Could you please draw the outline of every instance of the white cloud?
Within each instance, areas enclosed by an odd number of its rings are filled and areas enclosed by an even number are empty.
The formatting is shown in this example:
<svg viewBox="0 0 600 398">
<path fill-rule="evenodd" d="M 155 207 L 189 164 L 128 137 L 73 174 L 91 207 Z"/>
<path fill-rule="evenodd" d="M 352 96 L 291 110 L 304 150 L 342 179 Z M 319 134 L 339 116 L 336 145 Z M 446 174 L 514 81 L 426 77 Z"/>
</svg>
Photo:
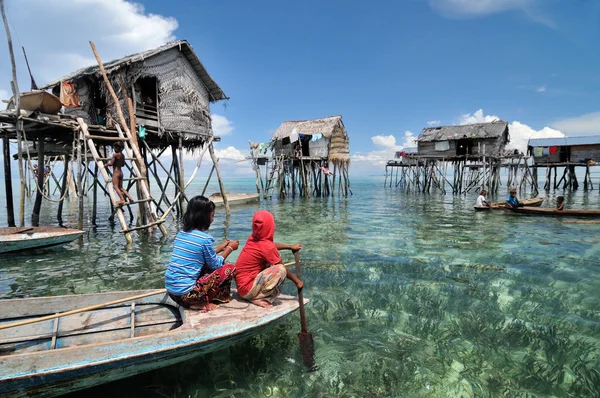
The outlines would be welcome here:
<svg viewBox="0 0 600 398">
<path fill-rule="evenodd" d="M 379 149 L 366 153 L 358 152 L 354 153 L 351 158 L 354 164 L 359 168 L 367 168 L 371 171 L 374 171 L 376 166 L 380 172 L 383 166 L 387 163 L 387 161 L 394 158 L 395 152 L 407 147 L 416 147 L 415 137 L 413 132 L 406 130 L 403 137 L 404 141 L 401 145 L 397 145 L 397 138 L 393 135 L 378 135 L 371 137 L 371 140 Z"/>
<path fill-rule="evenodd" d="M 529 126 L 518 121 L 513 121 L 509 126 L 510 142 L 507 146 L 507 148 L 517 149 L 521 152 L 526 153 L 527 145 L 529 139 L 536 138 L 558 138 L 566 136 L 561 131 L 553 129 L 549 127 L 545 127 L 540 130 L 536 130 Z"/>
<path fill-rule="evenodd" d="M 396 140 L 396 138 L 392 135 L 385 136 L 383 135 L 376 135 L 378 136 L 373 136 L 371 139 L 373 143 L 374 144 L 378 146 L 387 147 L 391 147 L 395 146 Z"/>
<path fill-rule="evenodd" d="M 226 148 L 221 150 L 217 149 L 215 149 L 215 153 L 216 157 L 220 159 L 220 161 L 224 159 L 225 160 L 241 161 L 246 159 L 246 155 L 245 155 L 240 151 L 232 146 L 230 146 Z"/>
<path fill-rule="evenodd" d="M 433 120 L 431 121 L 427 121 L 427 125 L 429 126 L 433 126 L 438 125 L 442 122 L 439 120 Z"/>
<path fill-rule="evenodd" d="M 229 135 L 234 131 L 233 123 L 225 117 L 217 114 L 211 114 L 212 122 L 212 126 L 214 135 L 219 136 L 224 136 Z"/>
<path fill-rule="evenodd" d="M 536 130 L 529 126 L 518 121 L 514 121 L 509 124 L 510 143 L 506 147 L 510 149 L 517 149 L 525 154 L 529 139 L 534 138 L 556 138 L 566 136 L 560 131 L 549 127 L 545 127 L 540 130 Z M 483 110 L 480 109 L 472 114 L 465 114 L 460 116 L 460 124 L 485 123 L 501 119 L 497 116 L 493 115 L 485 115 Z"/>
<path fill-rule="evenodd" d="M 174 32 L 179 25 L 174 18 L 146 12 L 142 5 L 124 0 L 9 0 L 6 6 L 13 33 L 13 44 L 19 71 L 20 90 L 24 91 L 29 89 L 29 79 L 19 46 L 25 46 L 32 71 L 38 86 L 84 66 L 94 65 L 95 61 L 88 42 L 92 41 L 96 44 L 100 57 L 105 62 L 130 54 L 157 47 L 167 42 L 175 39 Z M 0 84 L 11 81 L 10 68 L 3 68 L 0 72 Z M 0 59 L 8 60 L 8 48 L 0 45 Z"/>
<path fill-rule="evenodd" d="M 456 18 L 471 18 L 484 16 L 496 13 L 503 12 L 513 9 L 525 10 L 534 3 L 534 0 L 428 0 L 431 7 L 445 17 Z"/>
<path fill-rule="evenodd" d="M 564 119 L 553 123 L 553 127 L 561 130 L 570 135 L 596 135 L 600 134 L 600 112 L 593 112 L 576 117 Z"/>
<path fill-rule="evenodd" d="M 543 93 L 547 91 L 547 87 L 544 85 L 539 87 L 535 90 L 539 93 Z"/>
<path fill-rule="evenodd" d="M 465 114 L 461 115 L 459 122 L 460 125 L 479 123 L 487 123 L 499 120 L 501 119 L 497 116 L 493 115 L 484 115 L 483 110 L 484 109 L 480 109 L 472 114 Z"/>
</svg>

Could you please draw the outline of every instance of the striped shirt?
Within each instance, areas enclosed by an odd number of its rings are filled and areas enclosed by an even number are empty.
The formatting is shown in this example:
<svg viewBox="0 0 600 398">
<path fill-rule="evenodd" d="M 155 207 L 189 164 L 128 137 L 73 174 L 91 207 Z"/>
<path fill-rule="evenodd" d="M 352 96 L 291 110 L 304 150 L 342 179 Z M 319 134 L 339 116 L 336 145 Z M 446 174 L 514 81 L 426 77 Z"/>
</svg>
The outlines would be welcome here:
<svg viewBox="0 0 600 398">
<path fill-rule="evenodd" d="M 176 296 L 181 296 L 191 291 L 195 285 L 198 277 L 212 272 L 222 266 L 224 261 L 223 257 L 216 254 L 213 237 L 207 233 L 197 230 L 192 230 L 188 232 L 180 231 L 175 238 L 173 251 L 169 265 L 165 273 L 165 286 L 168 292 Z"/>
</svg>

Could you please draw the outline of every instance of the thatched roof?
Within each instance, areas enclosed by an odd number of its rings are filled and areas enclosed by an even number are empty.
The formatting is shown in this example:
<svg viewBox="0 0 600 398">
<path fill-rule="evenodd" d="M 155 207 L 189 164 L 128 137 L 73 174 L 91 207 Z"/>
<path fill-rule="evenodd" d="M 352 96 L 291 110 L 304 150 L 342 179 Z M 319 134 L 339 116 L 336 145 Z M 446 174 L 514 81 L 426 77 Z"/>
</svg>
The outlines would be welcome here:
<svg viewBox="0 0 600 398">
<path fill-rule="evenodd" d="M 104 63 L 105 69 L 108 75 L 116 70 L 134 63 L 142 62 L 146 59 L 150 58 L 178 46 L 180 51 L 184 54 L 203 83 L 205 85 L 210 96 L 210 101 L 214 102 L 219 100 L 228 99 L 223 91 L 211 77 L 206 70 L 193 50 L 190 44 L 185 40 L 181 40 L 168 43 L 158 48 L 127 56 L 123 58 Z M 98 65 L 94 65 L 88 67 L 82 68 L 45 85 L 40 89 L 49 89 L 59 84 L 63 81 L 67 81 L 83 77 L 83 76 L 92 75 L 100 76 L 100 70 Z"/>
<path fill-rule="evenodd" d="M 298 134 L 310 135 L 321 134 L 326 138 L 331 137 L 335 127 L 340 126 L 344 128 L 341 116 L 333 116 L 312 120 L 288 121 L 283 122 L 271 138 L 271 140 L 281 140 L 284 138 L 289 137 L 295 127 Z"/>
<path fill-rule="evenodd" d="M 475 139 L 482 139 L 501 138 L 508 127 L 508 123 L 504 121 L 499 120 L 494 122 L 452 126 L 443 126 L 424 128 L 423 130 L 417 139 L 420 142 L 426 142 L 452 140 L 468 138 Z"/>
</svg>

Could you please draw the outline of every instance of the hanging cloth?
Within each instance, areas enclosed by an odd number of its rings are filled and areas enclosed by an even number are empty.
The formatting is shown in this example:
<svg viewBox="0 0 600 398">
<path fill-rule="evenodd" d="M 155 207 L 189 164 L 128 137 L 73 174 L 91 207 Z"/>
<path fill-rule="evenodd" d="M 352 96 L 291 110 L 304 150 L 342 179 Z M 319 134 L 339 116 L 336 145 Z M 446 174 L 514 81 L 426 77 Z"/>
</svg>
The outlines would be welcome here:
<svg viewBox="0 0 600 398">
<path fill-rule="evenodd" d="M 73 83 L 66 82 L 62 82 L 60 92 L 60 100 L 64 107 L 69 108 L 76 108 L 80 107 L 80 99 L 78 94 Z"/>
<path fill-rule="evenodd" d="M 298 141 L 299 137 L 299 135 L 295 127 L 294 128 L 290 134 L 289 139 L 290 137 L 290 142 L 293 142 L 291 143 Z"/>
<path fill-rule="evenodd" d="M 533 152 L 533 156 L 536 157 L 542 157 L 543 155 L 543 148 L 541 147 L 534 147 Z"/>
<path fill-rule="evenodd" d="M 323 135 L 319 133 L 320 134 L 316 134 L 312 136 L 311 141 L 311 142 L 315 142 L 321 139 Z"/>
<path fill-rule="evenodd" d="M 557 153 L 557 146 L 553 146 L 549 147 L 549 154 L 552 155 Z"/>
<path fill-rule="evenodd" d="M 543 152 L 542 156 L 547 157 L 545 156 L 549 156 L 549 147 L 543 147 Z"/>
<path fill-rule="evenodd" d="M 140 125 L 138 128 L 138 135 L 140 139 L 145 139 L 146 137 L 146 130 L 144 126 Z"/>
</svg>

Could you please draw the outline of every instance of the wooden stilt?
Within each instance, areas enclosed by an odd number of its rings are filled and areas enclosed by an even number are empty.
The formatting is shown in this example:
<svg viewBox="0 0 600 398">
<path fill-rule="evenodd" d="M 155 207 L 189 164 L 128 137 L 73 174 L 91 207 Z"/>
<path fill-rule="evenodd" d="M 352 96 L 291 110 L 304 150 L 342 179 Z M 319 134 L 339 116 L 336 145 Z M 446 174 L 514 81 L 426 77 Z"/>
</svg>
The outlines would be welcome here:
<svg viewBox="0 0 600 398">
<path fill-rule="evenodd" d="M 38 157 L 37 185 L 36 196 L 32 213 L 31 225 L 35 227 L 39 226 L 40 213 L 43 195 L 44 179 L 44 137 L 40 136 L 37 141 Z"/>
<path fill-rule="evenodd" d="M 5 184 L 6 209 L 7 211 L 7 221 L 8 227 L 16 227 L 15 223 L 13 203 L 12 179 L 10 159 L 10 152 L 9 139 L 6 135 L 2 138 L 3 144 L 4 166 Z"/>
<path fill-rule="evenodd" d="M 70 166 L 69 168 L 70 159 L 68 155 L 64 155 L 64 171 L 61 184 L 60 196 L 63 200 L 59 201 L 57 212 L 57 218 L 60 226 L 63 224 L 62 215 L 64 201 L 66 197 L 66 192 L 68 187 L 67 183 L 69 178 Z"/>
<path fill-rule="evenodd" d="M 215 155 L 214 148 L 212 142 L 209 145 L 209 153 L 213 162 L 216 171 L 219 184 L 220 191 L 222 196 L 225 209 L 227 215 L 230 214 L 229 202 L 228 201 L 227 194 L 224 187 L 223 182 L 218 164 L 218 160 Z"/>
</svg>

